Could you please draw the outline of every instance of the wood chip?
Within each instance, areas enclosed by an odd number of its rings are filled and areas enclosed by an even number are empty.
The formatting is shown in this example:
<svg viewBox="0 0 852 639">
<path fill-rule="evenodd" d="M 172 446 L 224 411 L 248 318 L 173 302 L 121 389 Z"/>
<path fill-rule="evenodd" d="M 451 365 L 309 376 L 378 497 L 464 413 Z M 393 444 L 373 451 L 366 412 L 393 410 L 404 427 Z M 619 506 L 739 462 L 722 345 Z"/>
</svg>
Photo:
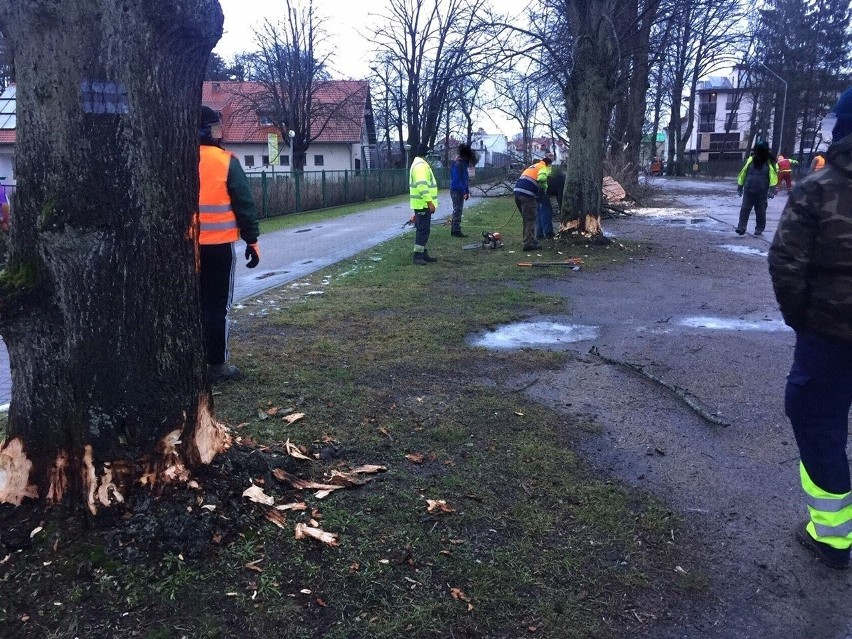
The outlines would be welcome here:
<svg viewBox="0 0 852 639">
<path fill-rule="evenodd" d="M 425 459 L 425 455 L 421 453 L 411 453 L 404 456 L 409 461 L 416 464 L 422 464 Z"/>
<path fill-rule="evenodd" d="M 277 526 L 282 529 L 287 529 L 286 524 L 286 517 L 278 510 L 274 508 L 265 507 L 264 510 L 264 515 L 266 519 Z"/>
<path fill-rule="evenodd" d="M 258 503 L 270 506 L 274 504 L 274 497 L 265 494 L 263 490 L 258 486 L 253 484 L 245 490 L 242 495 L 252 501 Z"/>
<path fill-rule="evenodd" d="M 333 491 L 342 488 L 341 486 L 320 483 L 309 480 L 304 480 L 297 477 L 280 468 L 277 468 L 272 471 L 273 476 L 279 480 L 287 483 L 299 490 L 308 490 L 312 489 L 328 491 Z"/>
<path fill-rule="evenodd" d="M 383 465 L 363 465 L 356 468 L 350 470 L 351 473 L 360 474 L 374 474 L 387 471 L 387 467 Z"/>
<path fill-rule="evenodd" d="M 434 513 L 450 513 L 457 512 L 444 500 L 431 500 L 427 499 L 427 512 Z"/>
<path fill-rule="evenodd" d="M 291 443 L 290 439 L 288 438 L 285 443 L 285 449 L 288 455 L 297 459 L 312 461 L 310 457 L 302 453 L 300 449 L 295 444 Z"/>
<path fill-rule="evenodd" d="M 295 529 L 295 538 L 299 540 L 306 538 L 312 538 L 329 545 L 335 547 L 339 546 L 338 538 L 336 534 L 327 532 L 315 527 L 310 527 L 303 523 L 297 523 Z"/>
</svg>

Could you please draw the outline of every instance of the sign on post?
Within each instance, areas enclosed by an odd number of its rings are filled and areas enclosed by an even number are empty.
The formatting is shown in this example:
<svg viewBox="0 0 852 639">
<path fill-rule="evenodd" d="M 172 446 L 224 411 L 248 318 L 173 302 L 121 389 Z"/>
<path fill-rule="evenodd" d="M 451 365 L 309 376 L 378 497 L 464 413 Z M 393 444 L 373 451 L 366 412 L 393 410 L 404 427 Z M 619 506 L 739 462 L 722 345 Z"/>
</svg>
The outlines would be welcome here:
<svg viewBox="0 0 852 639">
<path fill-rule="evenodd" d="M 275 133 L 269 133 L 267 139 L 269 163 L 274 166 L 274 165 L 279 164 L 279 156 L 278 135 Z"/>
</svg>

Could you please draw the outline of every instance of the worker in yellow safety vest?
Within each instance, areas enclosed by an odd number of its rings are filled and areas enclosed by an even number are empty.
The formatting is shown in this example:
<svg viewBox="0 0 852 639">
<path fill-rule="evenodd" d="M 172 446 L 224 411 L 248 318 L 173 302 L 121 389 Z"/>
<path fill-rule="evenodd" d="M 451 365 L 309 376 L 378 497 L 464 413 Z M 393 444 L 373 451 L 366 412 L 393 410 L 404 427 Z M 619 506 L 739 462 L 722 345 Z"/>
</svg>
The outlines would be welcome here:
<svg viewBox="0 0 852 639">
<path fill-rule="evenodd" d="M 198 214 L 198 242 L 200 299 L 209 379 L 214 382 L 237 378 L 240 373 L 236 366 L 228 364 L 228 312 L 232 303 L 235 259 L 235 242 L 242 237 L 246 244 L 245 256 L 248 268 L 255 268 L 259 262 L 260 253 L 257 241 L 259 230 L 254 202 L 247 178 L 238 160 L 220 146 L 223 135 L 219 115 L 209 107 L 202 106 L 199 121 L 200 149 L 199 173 L 200 183 Z"/>
<path fill-rule="evenodd" d="M 542 193 L 546 193 L 552 158 L 545 156 L 542 160 L 530 166 L 522 172 L 513 189 L 516 205 L 521 215 L 523 223 L 523 250 L 527 251 L 541 249 L 541 244 L 535 239 L 538 202 Z"/>
<path fill-rule="evenodd" d="M 414 213 L 415 220 L 414 224 L 416 231 L 413 258 L 413 265 L 424 265 L 438 260 L 430 256 L 426 247 L 431 229 L 431 216 L 435 212 L 437 205 L 438 190 L 436 181 L 430 165 L 425 158 L 429 148 L 424 144 L 420 144 L 417 149 L 414 160 L 411 165 L 409 175 L 410 199 L 410 205 Z"/>
</svg>

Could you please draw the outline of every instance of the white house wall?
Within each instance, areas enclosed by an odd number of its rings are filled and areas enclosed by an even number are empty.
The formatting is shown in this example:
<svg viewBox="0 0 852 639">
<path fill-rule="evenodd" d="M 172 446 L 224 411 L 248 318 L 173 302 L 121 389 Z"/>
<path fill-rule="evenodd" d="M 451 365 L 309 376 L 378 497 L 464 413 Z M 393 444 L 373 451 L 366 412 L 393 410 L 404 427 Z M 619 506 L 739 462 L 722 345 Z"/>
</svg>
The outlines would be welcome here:
<svg viewBox="0 0 852 639">
<path fill-rule="evenodd" d="M 14 151 L 12 147 L 0 149 L 0 178 L 2 178 L 2 184 L 6 185 L 15 184 L 16 182 L 13 171 L 14 161 Z"/>
<path fill-rule="evenodd" d="M 355 166 L 355 159 L 361 158 L 361 151 L 360 144 L 346 144 L 342 143 L 332 144 L 316 144 L 309 147 L 306 154 L 306 160 L 305 171 L 322 171 L 354 170 Z M 235 155 L 246 172 L 270 172 L 273 167 L 261 165 L 262 156 L 267 155 L 268 150 L 266 144 L 227 144 L 223 147 Z M 292 170 L 293 160 L 292 153 L 286 145 L 280 145 L 279 150 L 282 155 L 290 155 L 290 166 L 275 165 L 274 170 L 284 172 Z M 245 161 L 245 155 L 254 155 L 254 167 L 247 167 Z M 315 163 L 315 155 L 323 155 L 323 164 L 320 166 Z M 364 163 L 362 158 L 362 168 L 365 168 Z"/>
</svg>

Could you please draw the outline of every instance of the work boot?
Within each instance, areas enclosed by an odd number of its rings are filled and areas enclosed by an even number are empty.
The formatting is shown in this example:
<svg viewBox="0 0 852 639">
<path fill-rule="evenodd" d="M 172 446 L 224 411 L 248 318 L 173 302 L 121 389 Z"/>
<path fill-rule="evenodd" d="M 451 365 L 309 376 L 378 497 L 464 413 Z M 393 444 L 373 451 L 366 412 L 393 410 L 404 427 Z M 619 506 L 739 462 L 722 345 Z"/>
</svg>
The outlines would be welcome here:
<svg viewBox="0 0 852 639">
<path fill-rule="evenodd" d="M 464 233 L 459 229 L 455 229 L 451 231 L 451 236 L 456 237 L 464 238 L 468 237 L 468 235 Z"/>
<path fill-rule="evenodd" d="M 437 258 L 433 258 L 428 254 L 428 250 L 424 250 L 423 254 L 422 254 L 425 261 L 431 263 L 438 262 Z"/>
<path fill-rule="evenodd" d="M 427 261 L 424 257 L 424 252 L 414 252 L 413 257 L 413 265 L 427 265 Z"/>
<path fill-rule="evenodd" d="M 813 538 L 807 530 L 808 520 L 805 520 L 795 527 L 795 536 L 798 542 L 813 554 L 825 565 L 834 569 L 843 570 L 849 568 L 850 554 L 849 550 L 843 550 L 834 548 Z"/>
<path fill-rule="evenodd" d="M 530 245 L 524 245 L 522 250 L 526 252 L 531 251 L 539 250 L 542 246 L 540 242 L 535 242 L 534 244 Z"/>
<path fill-rule="evenodd" d="M 227 364 L 226 362 L 220 364 L 209 366 L 208 371 L 208 376 L 211 382 L 214 383 L 231 380 L 239 378 L 241 374 L 239 370 L 236 366 Z"/>
</svg>

